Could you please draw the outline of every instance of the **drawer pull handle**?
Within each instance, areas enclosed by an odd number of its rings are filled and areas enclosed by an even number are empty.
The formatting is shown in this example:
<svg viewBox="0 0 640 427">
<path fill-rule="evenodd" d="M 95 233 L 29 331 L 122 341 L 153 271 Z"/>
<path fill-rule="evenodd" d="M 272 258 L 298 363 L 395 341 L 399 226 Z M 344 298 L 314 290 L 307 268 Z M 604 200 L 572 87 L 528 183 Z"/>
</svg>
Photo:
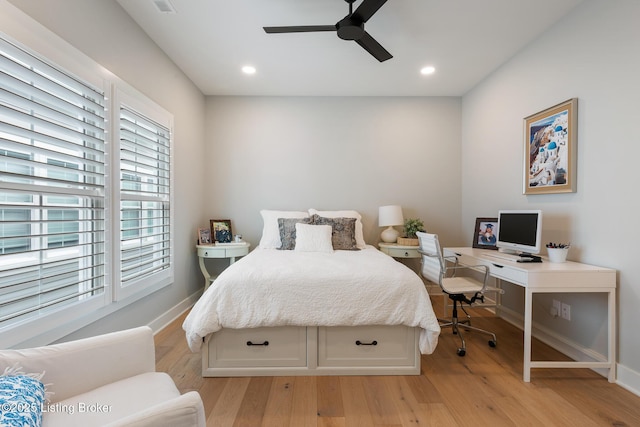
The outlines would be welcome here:
<svg viewBox="0 0 640 427">
<path fill-rule="evenodd" d="M 359 346 L 361 345 L 370 346 L 375 346 L 379 343 L 375 340 L 369 343 L 365 343 L 360 341 L 361 340 L 358 340 L 354 343 Z"/>
<path fill-rule="evenodd" d="M 492 262 L 493 266 L 494 266 L 498 268 L 504 268 L 504 266 L 502 265 L 497 264 L 493 263 Z"/>
<path fill-rule="evenodd" d="M 405 257 L 408 257 L 409 255 L 409 253 L 407 252 L 405 252 Z"/>
<path fill-rule="evenodd" d="M 269 341 L 265 341 L 262 343 L 254 343 L 251 341 L 247 341 L 246 345 L 249 346 L 267 346 L 269 345 Z"/>
</svg>

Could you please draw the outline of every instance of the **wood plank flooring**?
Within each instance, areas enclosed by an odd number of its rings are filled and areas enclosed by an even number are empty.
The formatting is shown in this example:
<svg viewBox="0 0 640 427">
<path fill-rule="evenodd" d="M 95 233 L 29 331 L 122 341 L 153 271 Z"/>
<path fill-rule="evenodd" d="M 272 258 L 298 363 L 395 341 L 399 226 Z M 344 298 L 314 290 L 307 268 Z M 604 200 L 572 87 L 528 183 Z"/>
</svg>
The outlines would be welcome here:
<svg viewBox="0 0 640 427">
<path fill-rule="evenodd" d="M 201 355 L 189 352 L 182 327 L 183 315 L 155 336 L 157 369 L 171 375 L 181 392 L 197 390 L 203 399 L 208 426 L 223 427 L 343 427 L 490 426 L 494 427 L 509 426 L 640 426 L 640 398 L 591 371 L 583 369 L 533 369 L 531 383 L 522 382 L 523 333 L 515 327 L 483 310 L 471 310 L 476 326 L 494 331 L 498 337 L 498 348 L 489 348 L 486 336 L 466 332 L 467 355 L 461 358 L 456 355 L 458 340 L 448 329 L 443 329 L 435 354 L 422 356 L 422 373 L 417 376 L 375 376 L 201 378 Z M 533 345 L 535 359 L 561 360 L 564 356 L 536 340 Z M 442 297 L 432 297 L 437 314 L 442 314 Z"/>
</svg>

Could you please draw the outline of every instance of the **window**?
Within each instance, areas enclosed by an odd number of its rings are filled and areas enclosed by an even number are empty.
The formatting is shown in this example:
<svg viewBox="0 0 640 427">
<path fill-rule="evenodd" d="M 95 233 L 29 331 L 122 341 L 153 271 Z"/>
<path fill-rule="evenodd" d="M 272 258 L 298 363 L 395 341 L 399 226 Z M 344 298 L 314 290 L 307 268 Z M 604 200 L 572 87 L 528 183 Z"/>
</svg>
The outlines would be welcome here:
<svg viewBox="0 0 640 427">
<path fill-rule="evenodd" d="M 171 259 L 171 226 L 170 191 L 171 187 L 170 150 L 170 122 L 162 124 L 151 118 L 153 111 L 147 111 L 149 115 L 143 114 L 144 106 L 134 107 L 128 104 L 129 98 L 125 93 L 120 93 L 119 126 L 120 180 L 119 184 L 120 212 L 119 224 L 120 258 L 118 297 L 129 294 L 128 288 L 133 287 L 137 289 L 144 285 L 150 276 L 172 280 Z"/>
<path fill-rule="evenodd" d="M 146 289 L 154 290 L 173 281 L 171 185 L 171 144 L 172 116 L 115 78 L 108 82 L 101 76 L 93 78 L 91 83 L 77 77 L 0 35 L 0 334 L 21 328 L 37 335 L 90 313 L 95 316 L 99 309 L 108 315 L 108 307 Z M 114 138 L 109 141 L 108 123 L 113 123 Z M 12 345 L 11 341 L 0 340 L 3 345 Z"/>
</svg>

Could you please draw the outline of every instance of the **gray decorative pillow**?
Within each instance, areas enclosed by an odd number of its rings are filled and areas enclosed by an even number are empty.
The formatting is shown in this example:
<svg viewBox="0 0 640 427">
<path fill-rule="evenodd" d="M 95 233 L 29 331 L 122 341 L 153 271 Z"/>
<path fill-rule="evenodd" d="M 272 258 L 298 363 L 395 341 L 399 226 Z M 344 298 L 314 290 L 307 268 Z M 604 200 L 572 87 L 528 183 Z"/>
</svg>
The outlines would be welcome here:
<svg viewBox="0 0 640 427">
<path fill-rule="evenodd" d="M 280 238 L 282 245 L 277 249 L 284 250 L 295 250 L 296 228 L 296 223 L 311 224 L 313 219 L 310 217 L 305 218 L 278 218 L 278 223 Z"/>
<path fill-rule="evenodd" d="M 355 218 L 347 218 L 343 217 L 335 218 L 330 218 L 322 217 L 316 214 L 312 216 L 313 224 L 318 225 L 332 225 L 332 243 L 334 250 L 359 250 L 355 237 L 355 226 L 357 219 Z"/>
</svg>

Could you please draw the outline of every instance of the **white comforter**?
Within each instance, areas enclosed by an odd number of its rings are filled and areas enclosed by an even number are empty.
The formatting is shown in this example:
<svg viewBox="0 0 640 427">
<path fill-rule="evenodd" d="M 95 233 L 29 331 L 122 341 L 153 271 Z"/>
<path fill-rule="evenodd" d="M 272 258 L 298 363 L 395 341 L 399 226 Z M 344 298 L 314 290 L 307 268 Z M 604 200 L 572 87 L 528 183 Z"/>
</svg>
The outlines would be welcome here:
<svg viewBox="0 0 640 427">
<path fill-rule="evenodd" d="M 225 270 L 212 284 L 195 305 L 183 323 L 190 349 L 195 352 L 200 349 L 202 338 L 223 328 L 236 329 L 286 325 L 307 326 L 404 325 L 422 328 L 419 344 L 421 353 L 430 355 L 436 347 L 440 329 L 427 292 L 420 277 L 407 267 L 369 245 L 361 251 L 335 251 L 331 253 L 287 251 L 258 248 Z"/>
</svg>

